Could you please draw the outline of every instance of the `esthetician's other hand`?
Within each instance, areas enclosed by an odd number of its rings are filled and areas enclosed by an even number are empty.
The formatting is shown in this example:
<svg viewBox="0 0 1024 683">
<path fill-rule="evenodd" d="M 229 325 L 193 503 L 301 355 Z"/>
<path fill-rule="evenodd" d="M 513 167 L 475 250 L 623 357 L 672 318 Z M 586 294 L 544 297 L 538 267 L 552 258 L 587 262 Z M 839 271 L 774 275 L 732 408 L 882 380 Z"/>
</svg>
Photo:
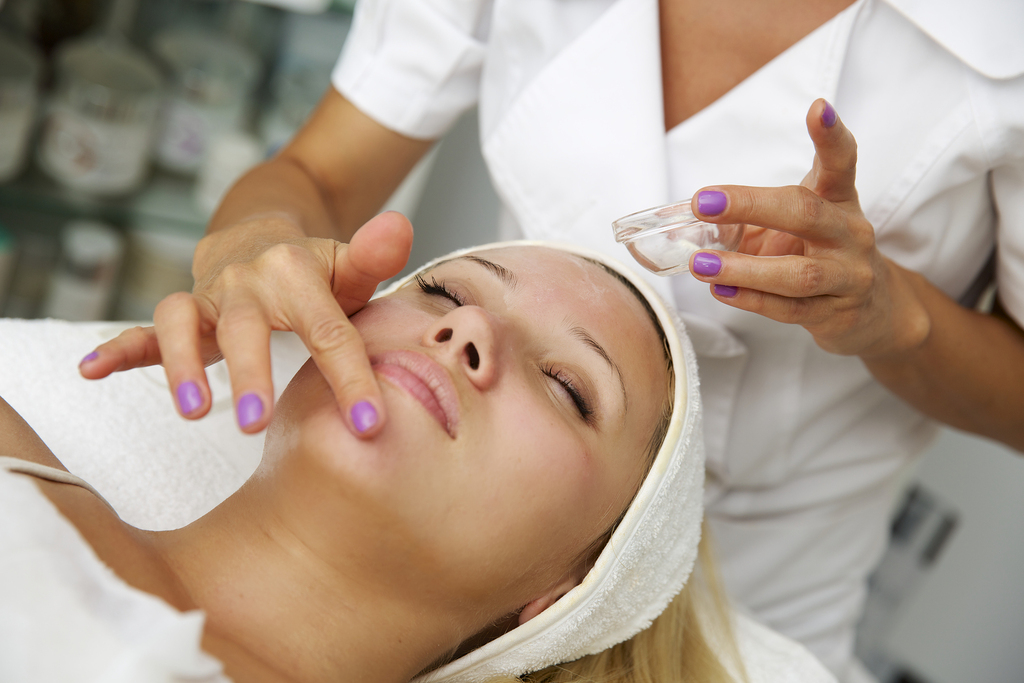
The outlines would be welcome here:
<svg viewBox="0 0 1024 683">
<path fill-rule="evenodd" d="M 813 103 L 807 115 L 807 128 L 816 150 L 812 168 L 799 186 L 764 188 L 740 186 L 712 186 L 696 192 L 692 201 L 697 216 L 709 222 L 746 225 L 737 253 L 705 250 L 692 255 L 689 268 L 695 277 L 712 285 L 711 292 L 720 302 L 782 322 L 805 326 L 820 347 L 833 353 L 871 358 L 900 352 L 920 344 L 929 333 L 929 318 L 907 278 L 921 277 L 905 270 L 882 255 L 876 247 L 874 229 L 861 210 L 855 185 L 857 149 L 855 138 L 824 99 Z"/>
<path fill-rule="evenodd" d="M 248 433 L 260 432 L 269 423 L 274 397 L 271 374 L 270 339 L 271 330 L 292 330 L 299 335 L 332 389 L 353 432 L 366 438 L 378 433 L 385 419 L 379 388 L 358 333 L 347 318 L 363 307 L 380 282 L 396 275 L 407 263 L 412 243 L 412 226 L 403 215 L 388 211 L 368 221 L 347 244 L 330 239 L 290 236 L 286 217 L 271 215 L 250 218 L 265 223 L 254 231 L 248 221 L 207 235 L 198 248 L 193 271 L 208 274 L 196 283 L 193 293 L 176 293 L 164 299 L 155 311 L 155 327 L 135 328 L 100 346 L 83 361 L 79 371 L 88 379 L 99 379 L 117 371 L 163 363 L 180 414 L 192 420 L 204 416 L 211 406 L 211 393 L 203 367 L 224 358 L 228 365 L 239 426 Z M 231 254 L 218 262 L 204 263 L 204 255 Z M 279 223 L 283 234 L 274 239 L 274 223 Z"/>
</svg>

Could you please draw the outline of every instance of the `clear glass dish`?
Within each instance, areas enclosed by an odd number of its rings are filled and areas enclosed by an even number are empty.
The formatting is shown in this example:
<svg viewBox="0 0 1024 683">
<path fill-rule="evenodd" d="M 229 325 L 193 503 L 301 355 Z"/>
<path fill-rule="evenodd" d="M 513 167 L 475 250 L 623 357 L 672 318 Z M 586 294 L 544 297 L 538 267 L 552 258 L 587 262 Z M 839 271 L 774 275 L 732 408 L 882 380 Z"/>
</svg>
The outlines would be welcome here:
<svg viewBox="0 0 1024 683">
<path fill-rule="evenodd" d="M 743 233 L 743 226 L 735 224 L 718 225 L 701 221 L 695 217 L 690 207 L 690 200 L 641 211 L 621 218 L 612 223 L 616 241 L 625 245 L 636 261 L 656 275 L 667 276 L 689 271 L 689 258 L 696 251 L 706 249 L 733 251 L 738 247 Z"/>
</svg>

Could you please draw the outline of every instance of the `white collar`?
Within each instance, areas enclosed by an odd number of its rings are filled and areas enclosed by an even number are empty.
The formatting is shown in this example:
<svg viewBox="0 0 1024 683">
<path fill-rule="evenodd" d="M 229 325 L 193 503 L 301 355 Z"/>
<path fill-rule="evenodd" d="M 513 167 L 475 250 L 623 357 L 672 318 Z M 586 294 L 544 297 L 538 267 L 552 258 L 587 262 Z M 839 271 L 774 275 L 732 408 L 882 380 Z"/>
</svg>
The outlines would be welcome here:
<svg viewBox="0 0 1024 683">
<path fill-rule="evenodd" d="M 1013 78 L 1024 73 L 1024 3 L 1019 0 L 971 0 L 971 2 L 930 0 L 886 0 L 890 5 L 946 49 L 973 69 L 990 78 L 999 79 Z"/>
</svg>

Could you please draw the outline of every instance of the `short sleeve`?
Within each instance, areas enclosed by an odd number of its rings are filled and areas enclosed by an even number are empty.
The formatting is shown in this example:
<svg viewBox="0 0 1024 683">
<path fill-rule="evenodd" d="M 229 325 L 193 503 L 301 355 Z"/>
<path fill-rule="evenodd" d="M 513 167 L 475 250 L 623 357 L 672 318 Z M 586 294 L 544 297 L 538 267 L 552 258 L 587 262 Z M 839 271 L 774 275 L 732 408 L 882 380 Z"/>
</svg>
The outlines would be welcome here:
<svg viewBox="0 0 1024 683">
<path fill-rule="evenodd" d="M 1018 324 L 1024 327 L 1024 74 L 1015 78 L 992 83 L 990 96 L 985 103 L 992 107 L 987 113 L 992 124 L 989 130 L 995 134 L 989 137 L 994 140 L 990 148 L 993 159 L 991 175 L 991 188 L 997 216 L 996 250 L 996 279 L 999 298 L 1004 308 Z"/>
<path fill-rule="evenodd" d="M 332 76 L 333 86 L 362 111 L 381 124 L 406 136 L 422 139 L 434 139 L 442 136 L 466 110 L 475 104 L 478 98 L 485 46 L 483 38 L 490 9 L 488 0 L 361 0 L 357 4 L 352 28 Z"/>
</svg>

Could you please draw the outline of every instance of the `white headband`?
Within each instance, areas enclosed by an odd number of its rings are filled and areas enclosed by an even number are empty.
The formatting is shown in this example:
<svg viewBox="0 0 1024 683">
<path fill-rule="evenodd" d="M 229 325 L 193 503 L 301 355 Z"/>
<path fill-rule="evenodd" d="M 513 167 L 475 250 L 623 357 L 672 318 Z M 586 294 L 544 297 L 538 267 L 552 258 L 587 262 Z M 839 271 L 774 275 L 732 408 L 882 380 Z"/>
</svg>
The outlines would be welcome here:
<svg viewBox="0 0 1024 683">
<path fill-rule="evenodd" d="M 640 489 L 594 565 L 581 583 L 538 616 L 458 659 L 415 679 L 415 683 L 481 683 L 501 675 L 517 676 L 600 652 L 632 637 L 650 625 L 686 583 L 696 559 L 703 515 L 704 450 L 695 353 L 678 316 L 642 278 L 604 254 L 577 246 L 537 241 L 521 241 L 490 244 L 454 252 L 423 267 L 417 273 L 430 268 L 440 261 L 483 250 L 514 246 L 538 246 L 560 250 L 597 261 L 625 277 L 645 297 L 664 331 L 675 372 L 673 408 L 666 436 Z M 382 291 L 384 295 L 412 280 L 412 274 Z"/>
</svg>

